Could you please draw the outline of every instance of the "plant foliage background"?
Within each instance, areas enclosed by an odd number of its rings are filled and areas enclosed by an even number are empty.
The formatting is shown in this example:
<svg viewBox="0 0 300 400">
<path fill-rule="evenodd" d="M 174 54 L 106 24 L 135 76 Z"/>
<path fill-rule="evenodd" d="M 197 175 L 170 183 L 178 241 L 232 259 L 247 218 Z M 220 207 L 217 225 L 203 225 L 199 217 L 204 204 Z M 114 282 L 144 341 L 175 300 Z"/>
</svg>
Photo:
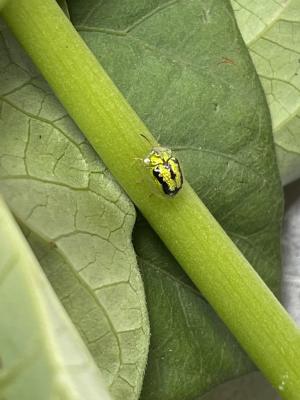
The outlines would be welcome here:
<svg viewBox="0 0 300 400">
<path fill-rule="evenodd" d="M 143 219 L 139 215 L 133 233 L 134 251 L 130 240 L 136 211 L 56 99 L 47 85 L 2 23 L 1 28 L 0 86 L 1 104 L 0 137 L 0 190 L 21 226 L 50 282 L 92 355 L 115 399 L 193 399 L 222 382 L 250 371 L 254 367 L 229 332 Z M 160 141 L 174 149 L 182 162 L 185 175 L 204 202 L 273 291 L 278 294 L 280 271 L 279 233 L 282 205 L 282 197 L 275 157 L 270 117 L 261 85 L 237 26 L 231 5 L 225 0 L 154 1 L 126 0 L 80 2 L 70 0 L 63 4 L 78 31 L 130 103 Z M 299 33 L 291 12 L 300 9 L 298 1 L 278 3 L 268 1 L 262 6 L 249 0 L 233 4 L 244 39 L 247 43 L 265 89 L 273 117 L 273 123 L 284 179 L 289 180 L 297 175 L 288 173 L 298 160 L 297 150 L 290 151 L 288 146 L 297 146 L 298 97 L 289 95 L 298 89 L 298 51 L 288 38 Z M 149 329 L 152 333 L 148 357 Z"/>
<path fill-rule="evenodd" d="M 300 159 L 299 155 L 300 143 L 300 112 L 300 98 L 299 94 L 300 84 L 300 0 L 294 0 L 280 1 L 268 0 L 261 2 L 249 0 L 236 1 L 232 0 L 232 4 L 243 37 L 248 47 L 266 94 L 271 113 L 274 136 L 283 184 L 288 183 L 300 177 Z"/>
</svg>

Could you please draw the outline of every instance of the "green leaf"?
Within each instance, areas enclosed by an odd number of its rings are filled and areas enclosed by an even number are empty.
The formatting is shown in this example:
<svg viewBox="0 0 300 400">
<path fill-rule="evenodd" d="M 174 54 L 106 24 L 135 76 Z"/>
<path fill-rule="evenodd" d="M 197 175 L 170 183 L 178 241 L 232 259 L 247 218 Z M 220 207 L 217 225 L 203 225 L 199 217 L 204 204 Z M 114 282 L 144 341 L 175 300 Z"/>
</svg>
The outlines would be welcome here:
<svg viewBox="0 0 300 400">
<path fill-rule="evenodd" d="M 239 26 L 263 85 L 271 112 L 275 140 L 282 182 L 286 184 L 300 177 L 300 0 L 279 1 L 269 0 L 259 2 L 248 0 L 237 1 L 231 0 Z"/>
<path fill-rule="evenodd" d="M 33 248 L 52 285 L 95 359 L 115 399 L 137 399 L 140 393 L 147 355 L 149 338 L 149 329 L 143 287 L 131 241 L 132 228 L 135 218 L 134 208 L 120 189 L 112 180 L 110 175 L 47 86 L 12 37 L 2 27 L 1 34 L 1 70 L 0 74 L 1 102 L 0 141 L 0 189 L 26 233 Z"/>
<path fill-rule="evenodd" d="M 212 390 L 212 391 L 198 399 L 197 400 L 242 400 L 279 400 L 278 394 L 272 386 L 265 379 L 258 371 L 251 373 L 234 380 L 225 383 Z"/>
<path fill-rule="evenodd" d="M 92 1 L 85 3 L 69 0 L 70 16 L 84 39 L 139 115 L 161 142 L 175 150 L 182 163 L 186 177 L 202 199 L 271 288 L 278 293 L 279 277 L 279 224 L 281 216 L 281 191 L 273 148 L 270 119 L 263 92 L 246 49 L 241 39 L 229 4 L 225 0 L 155 1 Z M 134 241 L 143 275 L 151 326 L 151 346 L 142 395 L 143 400 L 163 400 L 191 399 L 222 382 L 251 370 L 253 366 L 225 327 L 207 303 L 194 287 L 154 233 L 142 219 L 135 229 Z"/>
<path fill-rule="evenodd" d="M 66 400 L 93 399 L 109 400 L 109 397 L 105 390 L 97 368 L 54 293 L 2 199 L 0 199 L 0 313 L 1 317 L 0 354 L 1 365 L 0 374 L 0 398 L 14 400 L 28 400 L 41 399 L 45 400 L 62 399 Z"/>
<path fill-rule="evenodd" d="M 0 0 L 0 9 L 3 8 L 7 0 Z"/>
</svg>

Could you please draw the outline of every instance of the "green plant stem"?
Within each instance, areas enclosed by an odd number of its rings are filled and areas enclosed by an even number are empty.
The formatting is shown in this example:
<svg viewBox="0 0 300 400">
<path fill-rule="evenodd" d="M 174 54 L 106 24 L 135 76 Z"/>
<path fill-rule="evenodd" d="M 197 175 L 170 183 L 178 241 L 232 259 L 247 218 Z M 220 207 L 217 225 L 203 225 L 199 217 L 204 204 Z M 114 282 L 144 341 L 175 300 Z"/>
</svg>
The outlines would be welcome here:
<svg viewBox="0 0 300 400">
<path fill-rule="evenodd" d="M 144 157 L 149 151 L 149 144 L 141 137 L 141 133 L 148 136 L 151 142 L 156 143 L 145 126 L 128 104 L 74 29 L 54 0 L 10 0 L 4 8 L 2 14 L 9 26 L 47 80 L 64 106 L 116 178 L 153 227 L 187 273 L 229 328 L 256 364 L 279 392 L 283 399 L 300 399 L 300 332 L 296 325 L 193 191 L 186 181 L 181 192 L 172 199 L 155 194 L 156 186 L 149 177 L 149 172 L 138 159 Z"/>
</svg>

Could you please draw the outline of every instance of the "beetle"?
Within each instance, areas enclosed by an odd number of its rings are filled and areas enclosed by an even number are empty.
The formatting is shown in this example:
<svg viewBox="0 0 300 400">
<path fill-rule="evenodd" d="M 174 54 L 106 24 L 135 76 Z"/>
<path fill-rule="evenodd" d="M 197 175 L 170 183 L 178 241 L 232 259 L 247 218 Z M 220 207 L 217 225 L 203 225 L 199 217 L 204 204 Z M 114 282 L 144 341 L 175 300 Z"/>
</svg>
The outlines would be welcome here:
<svg viewBox="0 0 300 400">
<path fill-rule="evenodd" d="M 155 181 L 162 189 L 163 193 L 169 196 L 175 196 L 181 189 L 183 185 L 183 176 L 179 161 L 173 154 L 171 149 L 165 147 L 157 146 L 153 147 L 151 151 L 147 157 L 143 159 L 144 164 L 152 171 L 152 174 Z M 148 140 L 143 134 L 142 136 Z"/>
</svg>

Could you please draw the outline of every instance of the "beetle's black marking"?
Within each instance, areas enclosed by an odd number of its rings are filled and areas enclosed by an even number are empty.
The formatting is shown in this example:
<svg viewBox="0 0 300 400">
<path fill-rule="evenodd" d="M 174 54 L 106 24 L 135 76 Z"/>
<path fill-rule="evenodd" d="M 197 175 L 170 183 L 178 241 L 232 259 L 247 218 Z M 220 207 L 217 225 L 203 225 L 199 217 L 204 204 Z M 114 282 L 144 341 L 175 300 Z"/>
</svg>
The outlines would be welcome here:
<svg viewBox="0 0 300 400">
<path fill-rule="evenodd" d="M 176 178 L 176 174 L 170 166 L 170 174 L 172 179 L 175 180 Z"/>
<path fill-rule="evenodd" d="M 177 163 L 180 175 L 180 188 L 182 187 L 183 183 L 183 176 L 181 168 L 179 163 L 177 159 L 176 158 L 176 163 Z"/>
<path fill-rule="evenodd" d="M 154 176 L 158 181 L 161 184 L 163 191 L 166 195 L 173 196 L 180 190 L 181 186 L 179 188 L 175 188 L 173 191 L 168 185 L 166 181 L 165 183 L 163 176 L 160 175 L 160 170 L 158 169 L 153 169 L 153 174 Z M 168 164 L 167 168 L 170 169 L 172 179 L 175 179 L 176 175 L 172 170 Z M 173 172 L 173 176 L 172 174 Z"/>
<path fill-rule="evenodd" d="M 165 168 L 166 169 L 170 171 L 170 175 L 172 180 L 175 180 L 176 178 L 176 174 L 172 168 L 172 167 L 168 162 L 164 162 L 163 164 Z M 173 161 L 172 157 L 171 159 L 170 157 L 168 161 L 172 159 Z"/>
<path fill-rule="evenodd" d="M 167 191 L 164 190 L 165 193 L 170 196 L 173 196 L 181 189 L 177 187 L 173 190 L 170 190 L 169 186 L 168 188 L 167 186 Z"/>
<path fill-rule="evenodd" d="M 165 182 L 163 182 L 162 185 L 163 190 L 165 194 L 170 195 L 172 195 L 173 191 L 171 191 L 167 183 Z"/>
<path fill-rule="evenodd" d="M 159 181 L 159 183 L 163 185 L 165 183 L 163 178 L 160 174 L 160 170 L 158 169 L 153 169 L 153 174 L 155 178 Z"/>
<path fill-rule="evenodd" d="M 179 190 L 182 187 L 183 183 L 183 176 L 179 161 L 178 160 L 177 158 L 173 157 L 171 158 L 173 162 L 177 164 L 179 172 L 180 180 L 180 185 Z"/>
</svg>

